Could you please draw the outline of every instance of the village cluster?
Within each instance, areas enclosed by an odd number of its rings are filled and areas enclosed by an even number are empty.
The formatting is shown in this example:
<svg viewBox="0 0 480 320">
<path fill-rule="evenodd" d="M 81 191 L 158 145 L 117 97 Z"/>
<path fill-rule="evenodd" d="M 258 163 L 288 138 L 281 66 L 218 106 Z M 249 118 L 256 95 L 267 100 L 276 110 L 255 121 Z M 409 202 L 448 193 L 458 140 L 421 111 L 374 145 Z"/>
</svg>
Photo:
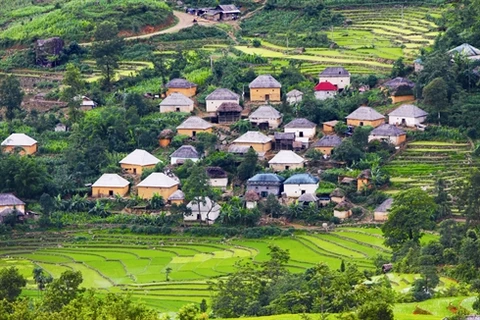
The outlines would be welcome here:
<svg viewBox="0 0 480 320">
<path fill-rule="evenodd" d="M 260 75 L 249 84 L 250 92 L 248 108 L 242 108 L 239 95 L 226 88 L 218 88 L 206 97 L 206 113 L 190 116 L 174 130 L 164 129 L 158 137 L 159 147 L 166 149 L 176 134 L 189 137 L 192 142 L 199 133 L 214 133 L 217 127 L 231 124 L 245 118 L 260 131 L 248 131 L 224 146 L 225 151 L 243 156 L 252 148 L 261 160 L 268 160 L 269 171 L 274 172 L 304 168 L 306 161 L 299 153 L 307 149 L 316 149 L 327 160 L 355 128 L 361 126 L 374 127 L 367 141 L 380 140 L 399 146 L 406 141 L 405 127 L 423 130 L 427 112 L 408 102 L 414 100 L 411 90 L 415 83 L 403 78 L 396 78 L 383 84 L 395 102 L 406 102 L 388 114 L 388 118 L 368 106 L 360 106 L 345 118 L 348 131 L 345 139 L 335 133 L 335 127 L 342 119 L 325 122 L 319 129 L 315 123 L 303 118 L 296 118 L 282 126 L 283 115 L 274 107 L 282 101 L 281 84 L 272 75 Z M 333 215 L 342 220 L 351 216 L 353 205 L 346 200 L 344 192 L 339 188 L 328 194 L 317 194 L 320 179 L 308 173 L 295 174 L 286 180 L 274 173 L 260 173 L 247 180 L 244 198 L 247 208 L 254 208 L 258 201 L 271 194 L 283 199 L 322 206 L 332 202 L 336 203 Z M 185 203 L 185 196 L 181 189 L 181 181 L 169 170 L 164 173 L 156 172 L 152 173 L 133 188 L 128 180 L 116 173 L 105 173 L 91 185 L 91 197 L 101 197 L 126 196 L 133 192 L 143 199 L 151 199 L 155 194 L 161 196 L 169 205 Z M 173 79 L 166 84 L 166 93 L 158 108 L 161 113 L 172 112 L 196 112 L 195 100 L 197 85 L 184 79 Z M 315 97 L 320 100 L 332 98 L 350 85 L 350 74 L 344 67 L 329 67 L 319 74 L 319 83 L 314 87 Z M 161 161 L 145 150 L 136 149 L 119 162 L 124 174 L 139 177 L 145 169 L 152 169 Z M 185 220 L 214 222 L 220 213 L 221 206 L 209 198 L 200 205 L 194 200 L 186 206 L 192 210 L 192 215 L 185 216 Z M 22 133 L 13 133 L 0 144 L 5 152 L 17 151 L 21 154 L 31 155 L 37 152 L 37 141 Z M 203 157 L 193 145 L 183 145 L 170 155 L 170 166 L 180 166 L 188 160 L 195 162 Z M 227 173 L 219 167 L 206 167 L 211 186 L 226 190 L 229 183 Z M 338 183 L 357 184 L 358 191 L 368 186 L 371 178 L 371 170 L 365 170 L 355 179 L 345 177 Z M 302 101 L 303 93 L 297 89 L 286 93 L 286 102 L 292 106 Z M 375 210 L 375 220 L 385 221 L 391 198 Z M 12 196 L 3 196 L 0 206 L 12 207 L 19 200 Z M 95 102 L 86 97 L 81 98 L 81 108 L 95 108 Z M 317 139 L 317 129 L 322 131 L 322 138 Z M 66 128 L 57 127 L 55 131 L 62 131 Z M 270 130 L 274 135 L 262 133 Z"/>
</svg>

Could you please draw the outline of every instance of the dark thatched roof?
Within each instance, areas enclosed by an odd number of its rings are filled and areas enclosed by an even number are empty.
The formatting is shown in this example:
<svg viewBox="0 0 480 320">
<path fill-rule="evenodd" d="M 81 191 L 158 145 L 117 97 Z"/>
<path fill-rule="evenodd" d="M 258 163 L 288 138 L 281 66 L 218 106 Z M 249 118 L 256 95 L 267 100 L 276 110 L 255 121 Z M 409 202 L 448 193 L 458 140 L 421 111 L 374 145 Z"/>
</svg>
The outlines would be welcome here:
<svg viewBox="0 0 480 320">
<path fill-rule="evenodd" d="M 207 167 L 206 170 L 206 172 L 210 179 L 211 178 L 227 178 L 228 175 L 227 174 L 221 167 Z"/>
<path fill-rule="evenodd" d="M 218 107 L 217 112 L 242 112 L 243 109 L 242 108 L 238 103 L 230 102 L 224 102 Z"/>
</svg>

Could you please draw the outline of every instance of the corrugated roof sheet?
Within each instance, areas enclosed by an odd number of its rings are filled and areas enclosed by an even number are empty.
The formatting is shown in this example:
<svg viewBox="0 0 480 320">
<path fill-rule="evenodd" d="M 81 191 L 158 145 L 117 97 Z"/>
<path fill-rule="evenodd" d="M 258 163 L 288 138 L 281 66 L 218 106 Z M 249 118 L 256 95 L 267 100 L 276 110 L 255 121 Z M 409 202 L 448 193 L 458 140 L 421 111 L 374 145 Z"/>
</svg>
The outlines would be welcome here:
<svg viewBox="0 0 480 320">
<path fill-rule="evenodd" d="M 226 88 L 218 88 L 208 95 L 205 99 L 206 101 L 213 100 L 227 100 L 238 101 L 240 97 L 239 95 Z"/>
<path fill-rule="evenodd" d="M 179 182 L 164 174 L 165 173 L 153 172 L 146 178 L 140 182 L 137 186 L 138 187 L 148 187 L 165 188 L 169 188 L 179 184 Z"/>
<path fill-rule="evenodd" d="M 145 166 L 150 165 L 154 165 L 160 162 L 160 160 L 148 152 L 144 150 L 140 149 L 136 149 L 124 158 L 118 163 L 123 164 L 127 164 Z"/>
<path fill-rule="evenodd" d="M 372 108 L 365 106 L 361 106 L 353 112 L 346 117 L 346 119 L 365 120 L 371 121 L 376 120 L 382 119 L 386 118 L 383 115 L 376 111 Z"/>
<path fill-rule="evenodd" d="M 338 146 L 342 143 L 342 139 L 339 136 L 335 135 L 326 135 L 312 145 L 314 147 L 334 147 Z"/>
<path fill-rule="evenodd" d="M 268 74 L 266 75 L 261 75 L 259 76 L 249 84 L 249 88 L 281 88 L 281 84 L 272 76 Z"/>
<path fill-rule="evenodd" d="M 10 193 L 3 193 L 1 194 L 0 195 L 0 206 L 10 206 L 21 205 L 25 205 L 25 203 L 12 194 Z"/>
<path fill-rule="evenodd" d="M 282 114 L 277 110 L 271 106 L 261 106 L 249 115 L 249 119 L 255 119 L 253 118 L 262 119 L 278 119 L 282 117 Z"/>
<path fill-rule="evenodd" d="M 305 160 L 305 159 L 298 155 L 294 152 L 289 150 L 282 150 L 278 152 L 278 154 L 273 157 L 268 163 L 271 164 L 300 164 L 306 161 Z"/>
<path fill-rule="evenodd" d="M 316 124 L 312 122 L 307 119 L 303 118 L 296 118 L 285 125 L 285 128 L 315 128 L 316 126 Z"/>
<path fill-rule="evenodd" d="M 311 175 L 312 174 L 305 173 L 301 173 L 303 174 L 297 174 L 293 175 L 284 182 L 284 184 L 316 184 L 320 181 L 319 180 L 318 178 Z"/>
<path fill-rule="evenodd" d="M 11 135 L 4 140 L 1 144 L 3 146 L 31 146 L 37 143 L 38 142 L 34 139 L 23 133 L 12 133 Z"/>
<path fill-rule="evenodd" d="M 372 136 L 399 136 L 404 135 L 407 133 L 394 125 L 388 124 L 383 124 L 371 131 L 370 134 Z"/>
<path fill-rule="evenodd" d="M 235 5 L 231 4 L 227 5 L 218 5 L 218 9 L 219 7 L 221 11 L 225 13 L 240 13 L 240 11 Z"/>
<path fill-rule="evenodd" d="M 345 68 L 341 67 L 328 67 L 320 73 L 320 77 L 341 77 L 350 76 L 350 74 Z"/>
<path fill-rule="evenodd" d="M 123 178 L 117 174 L 110 174 L 106 173 L 101 176 L 92 186 L 93 187 L 124 187 L 129 185 L 130 183 L 129 181 Z"/>
<path fill-rule="evenodd" d="M 188 118 L 177 127 L 177 131 L 179 129 L 207 129 L 212 128 L 212 124 L 201 118 L 196 116 L 192 116 Z"/>
<path fill-rule="evenodd" d="M 183 145 L 171 154 L 170 158 L 177 158 L 194 159 L 198 159 L 199 157 L 198 151 L 192 146 L 188 145 Z"/>
<path fill-rule="evenodd" d="M 416 106 L 411 104 L 403 104 L 388 114 L 389 116 L 402 117 L 411 117 L 415 118 L 427 116 L 429 114 L 428 113 Z"/>
<path fill-rule="evenodd" d="M 167 89 L 168 88 L 188 88 L 197 87 L 197 85 L 184 79 L 178 78 L 176 78 L 171 80 L 166 84 Z"/>
<path fill-rule="evenodd" d="M 235 143 L 267 143 L 272 141 L 273 140 L 269 137 L 260 132 L 256 131 L 249 131 L 244 134 L 232 142 Z"/>
<path fill-rule="evenodd" d="M 375 212 L 387 212 L 391 207 L 393 203 L 393 198 L 388 198 L 377 207 L 374 211 Z"/>
<path fill-rule="evenodd" d="M 194 104 L 194 101 L 190 99 L 184 95 L 180 93 L 172 93 L 172 94 L 166 97 L 160 104 L 160 106 L 190 106 Z"/>
</svg>

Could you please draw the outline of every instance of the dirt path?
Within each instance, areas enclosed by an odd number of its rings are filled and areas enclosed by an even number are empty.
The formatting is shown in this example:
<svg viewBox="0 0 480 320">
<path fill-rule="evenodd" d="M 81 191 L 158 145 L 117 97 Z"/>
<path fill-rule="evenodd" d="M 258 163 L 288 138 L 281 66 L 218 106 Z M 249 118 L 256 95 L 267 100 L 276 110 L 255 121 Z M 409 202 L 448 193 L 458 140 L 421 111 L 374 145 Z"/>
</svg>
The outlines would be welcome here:
<svg viewBox="0 0 480 320">
<path fill-rule="evenodd" d="M 123 39 L 127 41 L 139 39 L 147 39 L 152 37 L 158 35 L 169 33 L 174 33 L 186 28 L 190 27 L 194 25 L 193 20 L 196 19 L 199 25 L 212 25 L 216 23 L 215 21 L 211 21 L 200 18 L 183 12 L 177 11 L 173 11 L 173 15 L 174 14 L 178 21 L 175 25 L 163 30 L 158 31 L 151 33 L 134 36 L 126 37 Z M 82 46 L 88 46 L 92 45 L 92 42 L 81 43 Z"/>
</svg>

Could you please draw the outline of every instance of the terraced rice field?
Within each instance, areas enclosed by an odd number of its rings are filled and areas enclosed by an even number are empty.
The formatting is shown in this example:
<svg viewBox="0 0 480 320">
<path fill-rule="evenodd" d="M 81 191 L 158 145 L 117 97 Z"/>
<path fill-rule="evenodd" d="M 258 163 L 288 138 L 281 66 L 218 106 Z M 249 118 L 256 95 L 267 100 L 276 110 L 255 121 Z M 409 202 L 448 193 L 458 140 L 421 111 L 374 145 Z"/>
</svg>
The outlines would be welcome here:
<svg viewBox="0 0 480 320">
<path fill-rule="evenodd" d="M 432 18 L 439 17 L 441 12 L 440 8 L 411 6 L 407 7 L 395 6 L 394 7 L 372 8 L 363 8 L 344 10 L 337 10 L 351 23 L 345 28 L 336 28 L 326 31 L 329 38 L 338 45 L 339 49 L 313 48 L 307 48 L 303 54 L 296 53 L 291 49 L 266 42 L 262 38 L 262 48 L 254 48 L 243 46 L 236 46 L 237 49 L 249 54 L 256 54 L 270 59 L 274 62 L 280 60 L 289 60 L 294 59 L 304 62 L 301 68 L 303 72 L 316 75 L 326 67 L 340 64 L 346 67 L 353 74 L 378 73 L 386 73 L 390 72 L 393 61 L 403 56 L 408 64 L 412 62 L 418 54 L 420 48 L 431 45 L 438 34 L 438 29 Z M 257 68 L 257 72 L 272 72 L 271 66 L 262 66 Z"/>
<path fill-rule="evenodd" d="M 419 187 L 424 189 L 433 191 L 436 180 L 440 178 L 444 179 L 447 184 L 447 188 L 451 188 L 456 180 L 463 179 L 472 167 L 480 167 L 480 163 L 471 157 L 471 146 L 468 142 L 460 143 L 438 142 L 432 141 L 417 141 L 408 144 L 406 149 L 384 167 L 390 173 L 392 185 L 387 192 L 393 194 L 406 189 L 414 187 Z M 454 206 L 453 211 L 459 212 Z"/>
<path fill-rule="evenodd" d="M 83 286 L 114 292 L 130 290 L 134 297 L 161 311 L 176 311 L 183 305 L 190 302 L 198 303 L 203 299 L 209 300 L 211 296 L 208 281 L 214 281 L 235 270 L 235 262 L 247 259 L 257 263 L 268 260 L 268 245 L 275 244 L 290 251 L 291 258 L 288 267 L 292 272 L 301 272 L 321 262 L 328 264 L 331 268 L 338 269 L 342 260 L 355 263 L 362 269 L 374 269 L 371 258 L 382 252 L 389 253 L 388 249 L 383 246 L 381 234 L 378 229 L 364 229 L 346 228 L 327 234 L 323 233 L 257 240 L 239 239 L 227 241 L 217 238 L 195 238 L 118 235 L 102 233 L 69 234 L 65 236 L 42 235 L 40 240 L 36 238 L 26 238 L 0 242 L 0 268 L 12 265 L 17 265 L 23 275 L 29 278 L 29 289 L 33 289 L 32 270 L 36 264 L 56 278 L 65 270 L 80 270 L 84 277 Z M 169 281 L 166 281 L 166 270 L 170 270 Z"/>
</svg>

